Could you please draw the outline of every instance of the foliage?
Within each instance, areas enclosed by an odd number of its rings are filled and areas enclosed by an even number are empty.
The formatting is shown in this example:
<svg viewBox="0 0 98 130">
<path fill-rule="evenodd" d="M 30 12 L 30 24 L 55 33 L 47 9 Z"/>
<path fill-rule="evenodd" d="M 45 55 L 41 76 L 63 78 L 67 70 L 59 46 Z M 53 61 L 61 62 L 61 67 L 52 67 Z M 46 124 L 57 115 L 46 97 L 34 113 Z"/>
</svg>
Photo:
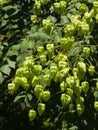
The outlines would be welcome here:
<svg viewBox="0 0 98 130">
<path fill-rule="evenodd" d="M 75 130 L 89 129 L 93 130 L 98 128 L 97 122 L 98 114 L 98 77 L 98 60 L 97 56 L 98 52 L 97 42 L 98 38 L 97 34 L 98 32 L 97 28 L 98 24 L 98 1 L 94 0 L 85 1 L 79 0 L 73 0 L 69 1 L 61 0 L 27 0 L 23 1 L 12 1 L 9 3 L 5 1 L 1 11 L 1 24 L 0 28 L 2 29 L 1 35 L 0 58 L 2 62 L 0 64 L 0 82 L 5 88 L 0 90 L 6 90 L 4 95 L 8 96 L 7 97 L 7 102 L 11 97 L 13 101 L 10 102 L 10 106 L 14 107 L 9 109 L 12 113 L 16 112 L 18 117 L 22 115 L 17 113 L 17 111 L 25 113 L 25 117 L 29 125 L 28 129 L 34 128 L 39 130 L 40 129 Z M 8 84 L 8 91 L 6 88 L 7 87 L 4 81 Z M 3 108 L 2 101 L 1 103 L 1 108 Z M 26 122 L 23 118 L 22 123 Z M 15 111 L 12 109 L 16 106 Z"/>
</svg>

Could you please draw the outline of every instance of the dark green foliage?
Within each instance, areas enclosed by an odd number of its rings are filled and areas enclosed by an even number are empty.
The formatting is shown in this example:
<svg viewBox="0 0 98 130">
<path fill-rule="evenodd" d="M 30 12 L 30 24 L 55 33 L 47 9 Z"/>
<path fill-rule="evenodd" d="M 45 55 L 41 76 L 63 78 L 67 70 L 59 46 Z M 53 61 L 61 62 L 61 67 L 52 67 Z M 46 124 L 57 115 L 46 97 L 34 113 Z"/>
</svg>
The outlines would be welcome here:
<svg viewBox="0 0 98 130">
<path fill-rule="evenodd" d="M 82 23 L 74 29 L 64 30 L 67 26 L 73 23 L 77 23 L 77 21 L 72 20 L 72 16 L 79 15 L 78 20 L 83 22 L 83 18 L 84 14 L 80 9 L 80 4 L 86 4 L 87 7 L 86 12 L 90 12 L 93 8 L 93 3 L 96 0 L 66 0 L 66 7 L 60 7 L 59 11 L 55 10 L 54 3 L 59 3 L 59 0 L 48 0 L 38 9 L 35 5 L 35 0 L 4 0 L 4 4 L 0 11 L 0 129 L 3 130 L 30 130 L 32 129 L 39 130 L 98 130 L 98 113 L 94 107 L 94 102 L 98 100 L 98 91 L 96 88 L 96 82 L 98 82 L 98 21 L 96 19 L 96 13 L 92 16 L 91 21 L 85 16 L 84 20 L 87 24 Z M 22 67 L 24 62 L 25 58 L 32 55 L 34 58 L 36 64 L 41 64 L 39 59 L 39 55 L 37 54 L 37 50 L 40 45 L 46 49 L 46 45 L 53 43 L 54 47 L 54 55 L 49 59 L 46 51 L 46 55 L 47 63 L 43 67 L 43 71 L 45 74 L 49 73 L 50 64 L 54 63 L 56 56 L 61 52 L 68 56 L 69 75 L 72 75 L 72 69 L 76 67 L 79 61 L 84 62 L 87 66 L 87 70 L 86 75 L 82 77 L 80 82 L 86 81 L 89 82 L 90 88 L 87 93 L 82 93 L 81 96 L 85 99 L 84 103 L 85 109 L 84 113 L 82 115 L 78 116 L 76 108 L 76 101 L 72 100 L 68 107 L 63 107 L 60 99 L 62 93 L 60 89 L 60 83 L 52 81 L 48 89 L 51 93 L 51 97 L 48 102 L 44 102 L 46 106 L 45 113 L 40 117 L 37 112 L 37 118 L 32 122 L 29 121 L 28 113 L 30 109 L 35 108 L 33 109 L 37 110 L 37 105 L 40 101 L 36 97 L 34 94 L 34 89 L 30 87 L 27 91 L 22 88 L 21 85 L 14 95 L 10 95 L 7 88 L 8 84 L 14 80 L 17 68 Z M 74 44 L 64 49 L 65 44 L 61 45 L 61 38 L 67 38 L 70 37 L 68 44 L 73 35 L 74 39 Z M 90 56 L 87 58 L 84 57 L 83 50 L 84 47 L 90 47 Z M 95 68 L 95 73 L 91 76 L 88 71 L 89 65 L 93 65 Z M 45 29 L 45 22 L 43 25 L 43 20 L 49 20 L 50 24 L 46 21 L 47 26 Z M 37 22 L 35 18 L 32 22 L 31 16 L 37 15 Z M 40 82 L 44 85 L 43 76 Z M 74 95 L 73 99 L 76 99 L 76 95 Z M 91 29 L 88 30 L 88 24 Z M 85 26 L 84 30 L 80 29 Z M 64 44 L 67 40 L 65 39 Z M 36 1 L 39 2 L 40 0 Z"/>
</svg>

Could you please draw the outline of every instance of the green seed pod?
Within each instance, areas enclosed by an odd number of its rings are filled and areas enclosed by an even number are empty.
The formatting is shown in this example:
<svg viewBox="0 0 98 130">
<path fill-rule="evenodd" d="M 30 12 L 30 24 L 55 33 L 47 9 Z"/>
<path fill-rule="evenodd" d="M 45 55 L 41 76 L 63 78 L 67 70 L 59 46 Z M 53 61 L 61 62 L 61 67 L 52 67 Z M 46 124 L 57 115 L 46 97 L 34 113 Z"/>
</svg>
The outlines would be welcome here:
<svg viewBox="0 0 98 130">
<path fill-rule="evenodd" d="M 51 59 L 52 57 L 53 55 L 54 57 L 54 44 L 51 43 L 50 45 L 49 42 L 46 46 L 46 47 L 48 54 L 48 58 Z"/>
<path fill-rule="evenodd" d="M 43 53 L 44 51 L 44 46 L 38 46 L 37 51 L 39 55 Z"/>
<path fill-rule="evenodd" d="M 26 77 L 21 77 L 20 80 L 20 85 L 27 91 L 30 87 L 30 86 Z"/>
<path fill-rule="evenodd" d="M 36 85 L 34 89 L 34 93 L 37 98 L 39 98 L 41 93 L 41 91 L 42 93 L 44 89 L 42 85 Z"/>
<path fill-rule="evenodd" d="M 84 14 L 86 11 L 87 13 L 88 8 L 86 4 L 82 3 L 84 4 L 80 4 L 79 9 L 80 12 Z"/>
<path fill-rule="evenodd" d="M 74 88 L 74 92 L 77 97 L 81 97 L 80 96 L 82 92 L 82 87 L 80 86 L 75 86 Z"/>
<path fill-rule="evenodd" d="M 96 83 L 96 90 L 98 90 L 98 80 Z"/>
<path fill-rule="evenodd" d="M 42 72 L 42 66 L 40 65 L 34 65 L 34 72 L 36 75 L 40 75 Z"/>
<path fill-rule="evenodd" d="M 68 66 L 68 63 L 66 61 L 62 61 L 62 60 L 58 62 L 58 66 L 59 70 L 61 70 Z"/>
<path fill-rule="evenodd" d="M 94 9 L 98 9 L 98 1 L 94 1 L 93 4 Z"/>
<path fill-rule="evenodd" d="M 83 103 L 79 104 L 76 105 L 78 116 L 81 116 L 83 113 L 85 109 L 85 107 Z"/>
<path fill-rule="evenodd" d="M 60 76 L 59 79 L 60 77 L 59 81 L 61 81 L 65 78 L 66 78 L 69 72 L 69 68 L 65 67 L 67 68 L 65 68 L 61 70 L 60 71 L 59 75 L 60 73 Z"/>
<path fill-rule="evenodd" d="M 43 75 L 44 82 L 46 86 L 50 86 L 51 81 L 50 74 L 45 74 L 47 75 Z"/>
<path fill-rule="evenodd" d="M 29 115 L 29 120 L 32 121 L 35 119 L 37 114 L 35 110 L 31 109 L 29 111 L 28 117 Z"/>
<path fill-rule="evenodd" d="M 66 78 L 66 83 L 68 84 L 69 88 L 73 89 L 75 86 L 75 81 L 74 76 L 70 76 Z"/>
<path fill-rule="evenodd" d="M 60 39 L 60 43 L 62 47 L 62 49 L 66 50 L 67 51 L 70 49 L 74 42 L 74 37 L 72 36 L 73 37 L 61 38 Z"/>
<path fill-rule="evenodd" d="M 45 65 L 47 61 L 46 56 L 45 54 L 41 54 L 40 57 L 40 63 L 44 66 Z"/>
<path fill-rule="evenodd" d="M 20 67 L 22 68 L 18 68 L 16 71 L 16 76 L 18 77 L 22 77 L 23 76 L 24 68 Z"/>
<path fill-rule="evenodd" d="M 46 107 L 44 103 L 39 103 L 37 109 L 39 116 L 42 116 L 45 110 L 45 106 Z"/>
<path fill-rule="evenodd" d="M 80 35 L 84 35 L 85 36 L 89 34 L 90 30 L 89 24 L 87 24 L 87 23 L 83 21 L 84 22 L 80 22 L 78 25 L 78 34 Z"/>
<path fill-rule="evenodd" d="M 61 83 L 60 81 L 60 88 L 62 92 L 64 92 L 68 86 L 66 82 L 62 81 Z"/>
<path fill-rule="evenodd" d="M 81 80 L 84 76 L 86 72 L 86 64 L 83 62 L 79 62 L 77 63 L 78 73 L 77 74 L 79 79 Z"/>
<path fill-rule="evenodd" d="M 43 91 L 41 95 L 43 101 L 47 102 L 50 98 L 50 91 Z"/>
<path fill-rule="evenodd" d="M 73 96 L 73 90 L 71 88 L 67 88 L 66 90 L 67 94 L 71 97 Z"/>
<path fill-rule="evenodd" d="M 64 33 L 66 37 L 72 37 L 75 32 L 75 26 L 72 24 L 67 25 L 64 29 Z"/>
<path fill-rule="evenodd" d="M 65 94 L 61 94 L 61 102 L 63 106 L 64 107 L 65 107 L 70 103 L 71 99 L 71 97 L 69 95 Z"/>
<path fill-rule="evenodd" d="M 63 13 L 64 13 L 64 12 L 66 9 L 66 1 L 61 0 L 60 3 L 60 12 Z"/>
<path fill-rule="evenodd" d="M 60 4 L 61 3 L 57 2 L 53 4 L 54 6 L 54 10 L 56 13 L 60 13 Z"/>
<path fill-rule="evenodd" d="M 32 80 L 32 87 L 35 87 L 38 83 L 39 85 L 39 80 L 40 80 L 38 76 L 34 76 Z"/>
<path fill-rule="evenodd" d="M 68 59 L 67 55 L 60 53 L 59 53 L 56 58 L 56 62 L 63 61 L 67 62 L 68 60 Z"/>
<path fill-rule="evenodd" d="M 0 9 L 2 9 L 3 5 L 3 0 L 0 0 Z"/>
<path fill-rule="evenodd" d="M 31 15 L 31 19 L 30 17 L 32 23 L 35 24 L 37 21 L 37 15 Z"/>
<path fill-rule="evenodd" d="M 88 69 L 88 71 L 91 77 L 92 76 L 93 76 L 95 72 L 95 66 L 91 65 L 90 65 Z"/>
<path fill-rule="evenodd" d="M 58 67 L 55 65 L 51 65 L 50 68 L 50 74 L 52 77 L 53 79 L 58 71 Z"/>
<path fill-rule="evenodd" d="M 26 57 L 24 62 L 23 65 L 25 68 L 31 68 L 32 69 L 34 65 L 34 60 L 32 56 L 27 56 L 29 57 Z"/>
<path fill-rule="evenodd" d="M 9 83 L 8 86 L 8 90 L 9 94 L 13 95 L 15 91 L 16 90 L 15 85 L 14 83 Z"/>
<path fill-rule="evenodd" d="M 84 58 L 87 59 L 88 59 L 88 58 L 90 55 L 90 48 L 88 47 L 84 47 L 83 50 Z"/>
<path fill-rule="evenodd" d="M 81 83 L 81 87 L 82 87 L 84 93 L 87 93 L 89 89 L 89 83 L 86 81 L 85 81 Z"/>
<path fill-rule="evenodd" d="M 97 112 L 98 112 L 98 101 L 95 101 L 94 103 L 94 107 Z"/>
<path fill-rule="evenodd" d="M 45 31 L 48 35 L 50 35 L 53 29 L 53 25 L 49 19 L 43 19 L 42 24 Z"/>
<path fill-rule="evenodd" d="M 34 7 L 34 11 L 36 15 L 39 15 L 41 12 L 41 2 L 39 1 L 35 1 Z"/>
</svg>

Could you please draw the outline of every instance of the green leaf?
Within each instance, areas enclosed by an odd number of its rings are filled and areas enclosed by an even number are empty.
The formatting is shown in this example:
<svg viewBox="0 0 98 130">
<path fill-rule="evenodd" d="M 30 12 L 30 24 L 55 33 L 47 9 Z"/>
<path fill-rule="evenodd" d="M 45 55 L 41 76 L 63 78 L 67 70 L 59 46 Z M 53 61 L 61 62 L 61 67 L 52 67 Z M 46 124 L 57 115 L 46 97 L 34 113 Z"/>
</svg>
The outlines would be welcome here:
<svg viewBox="0 0 98 130">
<path fill-rule="evenodd" d="M 1 85 L 4 80 L 4 77 L 2 73 L 0 71 L 0 83 Z"/>
<path fill-rule="evenodd" d="M 18 101 L 22 99 L 25 98 L 26 95 L 19 95 L 15 97 L 14 102 L 15 103 L 16 102 L 20 102 Z"/>
<path fill-rule="evenodd" d="M 7 75 L 9 75 L 11 70 L 12 69 L 8 66 L 10 65 L 3 65 L 0 69 L 1 72 Z"/>
<path fill-rule="evenodd" d="M 15 69 L 15 66 L 16 62 L 9 59 L 7 59 L 8 63 L 11 68 Z"/>
<path fill-rule="evenodd" d="M 32 95 L 28 93 L 27 96 L 28 100 L 31 101 L 32 99 Z"/>
</svg>

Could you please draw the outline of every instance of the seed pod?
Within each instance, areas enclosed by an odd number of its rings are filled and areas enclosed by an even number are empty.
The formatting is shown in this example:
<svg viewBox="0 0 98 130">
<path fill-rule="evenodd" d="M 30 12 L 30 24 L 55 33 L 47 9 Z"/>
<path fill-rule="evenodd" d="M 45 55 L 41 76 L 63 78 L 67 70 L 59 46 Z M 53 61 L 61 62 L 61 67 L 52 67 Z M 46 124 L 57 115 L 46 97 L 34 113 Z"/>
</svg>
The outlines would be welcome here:
<svg viewBox="0 0 98 130">
<path fill-rule="evenodd" d="M 97 112 L 98 112 L 98 101 L 95 101 L 94 103 L 94 107 Z"/>
<path fill-rule="evenodd" d="M 42 66 L 40 65 L 34 65 L 34 71 L 36 75 L 40 75 L 42 72 Z"/>
<path fill-rule="evenodd" d="M 67 25 L 64 29 L 64 32 L 65 36 L 69 37 L 73 36 L 73 35 L 75 32 L 75 26 L 72 24 Z"/>
<path fill-rule="evenodd" d="M 8 90 L 9 94 L 13 95 L 15 91 L 15 84 L 13 83 L 9 83 L 8 86 Z"/>
<path fill-rule="evenodd" d="M 95 72 L 95 67 L 92 65 L 90 65 L 88 69 L 88 71 L 91 77 L 92 76 L 93 76 Z"/>
<path fill-rule="evenodd" d="M 3 0 L 0 0 L 0 9 L 2 9 L 3 5 Z"/>
<path fill-rule="evenodd" d="M 56 13 L 60 13 L 60 2 L 57 2 L 53 4 L 54 6 L 54 10 Z"/>
<path fill-rule="evenodd" d="M 44 47 L 42 46 L 38 46 L 37 51 L 39 55 L 43 53 L 44 51 Z"/>
<path fill-rule="evenodd" d="M 71 97 L 69 95 L 65 94 L 61 94 L 61 102 L 64 107 L 65 107 L 70 103 L 71 99 Z"/>
<path fill-rule="evenodd" d="M 94 9 L 98 9 L 98 1 L 94 1 L 93 4 Z"/>
<path fill-rule="evenodd" d="M 77 66 L 78 70 L 78 73 L 77 74 L 79 79 L 81 80 L 84 76 L 86 72 L 86 64 L 83 62 L 78 62 Z"/>
<path fill-rule="evenodd" d="M 66 1 L 61 0 L 60 3 L 60 13 L 64 13 L 64 12 L 66 9 Z"/>
<path fill-rule="evenodd" d="M 42 24 L 45 31 L 48 35 L 50 35 L 53 29 L 53 25 L 49 19 L 43 19 Z"/>
<path fill-rule="evenodd" d="M 39 98 L 41 93 L 42 91 L 43 93 L 43 86 L 41 85 L 36 85 L 34 89 L 34 93 L 37 98 Z"/>
<path fill-rule="evenodd" d="M 71 97 L 73 96 L 73 90 L 69 88 L 66 89 L 67 94 Z"/>
<path fill-rule="evenodd" d="M 69 88 L 73 89 L 75 86 L 75 81 L 74 76 L 70 76 L 66 78 L 66 83 L 68 84 Z"/>
<path fill-rule="evenodd" d="M 87 93 L 89 89 L 89 83 L 86 81 L 85 81 L 81 83 L 81 87 L 82 87 L 84 93 Z"/>
<path fill-rule="evenodd" d="M 78 116 L 81 116 L 83 113 L 85 109 L 85 107 L 83 103 L 80 103 L 79 105 L 79 103 L 76 105 Z"/>
<path fill-rule="evenodd" d="M 53 79 L 58 71 L 58 67 L 55 65 L 51 65 L 50 68 L 50 74 L 52 77 Z"/>
<path fill-rule="evenodd" d="M 87 13 L 88 8 L 86 4 L 80 4 L 79 8 L 79 12 L 80 10 L 82 14 L 83 12 L 83 15 L 86 11 Z"/>
<path fill-rule="evenodd" d="M 48 58 L 51 59 L 54 54 L 54 44 L 51 43 L 50 45 L 49 42 L 46 46 L 46 47 L 48 54 Z"/>
<path fill-rule="evenodd" d="M 50 74 L 45 74 L 47 75 L 43 75 L 44 82 L 46 86 L 50 86 L 51 81 Z"/>
<path fill-rule="evenodd" d="M 98 80 L 96 83 L 96 90 L 98 90 Z"/>
<path fill-rule="evenodd" d="M 62 60 L 58 62 L 58 66 L 59 70 L 61 70 L 68 66 L 68 63 L 66 61 L 62 61 Z"/>
<path fill-rule="evenodd" d="M 38 83 L 39 85 L 39 80 L 40 80 L 38 76 L 34 76 L 32 80 L 32 87 L 35 87 Z"/>
<path fill-rule="evenodd" d="M 31 19 L 30 17 L 32 23 L 35 24 L 37 21 L 37 15 L 31 15 Z"/>
<path fill-rule="evenodd" d="M 40 63 L 44 66 L 45 65 L 47 61 L 46 56 L 45 54 L 41 54 L 40 57 Z"/>
<path fill-rule="evenodd" d="M 42 116 L 43 112 L 44 114 L 45 108 L 46 107 L 44 103 L 39 103 L 37 109 L 39 116 Z"/>
<path fill-rule="evenodd" d="M 47 102 L 50 98 L 50 91 L 43 91 L 41 95 L 42 99 L 42 100 Z"/>
<path fill-rule="evenodd" d="M 35 110 L 31 109 L 29 112 L 28 117 L 29 115 L 29 120 L 32 121 L 35 119 L 37 114 Z"/>
<path fill-rule="evenodd" d="M 83 50 L 83 52 L 85 59 L 89 59 L 88 58 L 90 55 L 90 48 L 88 47 L 84 47 Z"/>
<path fill-rule="evenodd" d="M 60 84 L 60 88 L 63 93 L 66 89 L 67 87 L 68 86 L 66 82 L 62 81 Z"/>
<path fill-rule="evenodd" d="M 74 42 L 74 37 L 72 36 L 73 37 L 61 38 L 60 39 L 60 43 L 62 47 L 62 49 L 66 50 L 67 51 L 70 49 Z"/>
</svg>

